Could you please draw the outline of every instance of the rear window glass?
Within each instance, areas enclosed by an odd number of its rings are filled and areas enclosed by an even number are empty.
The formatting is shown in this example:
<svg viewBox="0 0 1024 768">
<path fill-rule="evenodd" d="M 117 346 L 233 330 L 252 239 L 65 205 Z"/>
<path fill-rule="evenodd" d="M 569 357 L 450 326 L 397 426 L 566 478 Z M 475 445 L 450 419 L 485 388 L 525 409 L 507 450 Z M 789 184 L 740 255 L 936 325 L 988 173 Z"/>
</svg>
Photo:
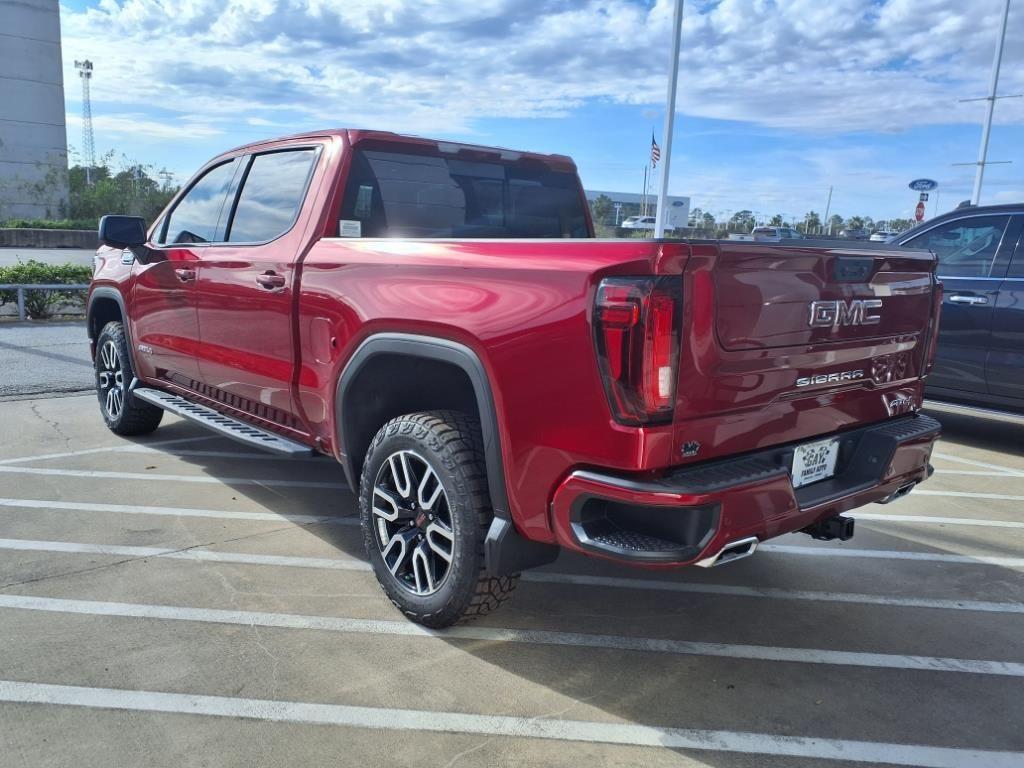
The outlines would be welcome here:
<svg viewBox="0 0 1024 768">
<path fill-rule="evenodd" d="M 451 238 L 579 238 L 588 236 L 582 198 L 575 174 L 555 171 L 539 163 L 523 162 L 510 164 L 429 155 L 370 150 L 356 150 L 340 214 L 339 233 L 369 237 Z"/>
</svg>

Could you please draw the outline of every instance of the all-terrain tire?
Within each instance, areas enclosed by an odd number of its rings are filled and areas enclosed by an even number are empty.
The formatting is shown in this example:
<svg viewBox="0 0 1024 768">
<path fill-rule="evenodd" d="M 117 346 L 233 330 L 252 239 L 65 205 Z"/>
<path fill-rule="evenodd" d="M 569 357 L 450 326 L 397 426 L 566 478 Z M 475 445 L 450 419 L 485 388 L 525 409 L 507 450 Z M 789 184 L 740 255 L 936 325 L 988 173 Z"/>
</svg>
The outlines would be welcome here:
<svg viewBox="0 0 1024 768">
<path fill-rule="evenodd" d="M 488 614 L 510 598 L 520 574 L 492 577 L 485 568 L 484 541 L 493 517 L 488 490 L 482 439 L 478 419 L 458 411 L 434 411 L 406 415 L 388 421 L 374 437 L 363 465 L 360 482 L 360 513 L 365 545 L 370 562 L 381 586 L 394 604 L 413 621 L 432 628 L 442 628 Z M 381 475 L 395 470 L 390 460 L 401 453 L 412 457 L 435 473 L 446 496 L 446 514 L 453 538 L 447 572 L 432 594 L 417 594 L 419 577 L 413 586 L 407 573 L 404 580 L 389 569 L 380 539 L 378 514 L 374 513 L 375 487 Z M 416 535 L 414 520 L 404 529 Z M 412 491 L 410 504 L 415 510 L 417 493 Z"/>
<path fill-rule="evenodd" d="M 147 434 L 155 430 L 161 422 L 163 410 L 146 402 L 136 399 L 129 390 L 134 374 L 126 335 L 122 323 L 113 320 L 104 326 L 97 340 L 95 361 L 96 387 L 102 416 L 108 428 L 117 435 L 132 436 Z"/>
</svg>

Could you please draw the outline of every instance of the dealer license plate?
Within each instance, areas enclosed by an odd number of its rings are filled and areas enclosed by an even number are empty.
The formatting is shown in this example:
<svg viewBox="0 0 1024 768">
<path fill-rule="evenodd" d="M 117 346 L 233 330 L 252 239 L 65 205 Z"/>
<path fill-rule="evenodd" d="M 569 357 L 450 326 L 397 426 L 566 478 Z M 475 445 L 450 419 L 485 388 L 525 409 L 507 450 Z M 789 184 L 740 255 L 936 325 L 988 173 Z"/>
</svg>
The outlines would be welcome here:
<svg viewBox="0 0 1024 768">
<path fill-rule="evenodd" d="M 797 446 L 795 450 L 791 475 L 794 489 L 834 476 L 839 446 L 839 439 L 830 439 Z"/>
</svg>

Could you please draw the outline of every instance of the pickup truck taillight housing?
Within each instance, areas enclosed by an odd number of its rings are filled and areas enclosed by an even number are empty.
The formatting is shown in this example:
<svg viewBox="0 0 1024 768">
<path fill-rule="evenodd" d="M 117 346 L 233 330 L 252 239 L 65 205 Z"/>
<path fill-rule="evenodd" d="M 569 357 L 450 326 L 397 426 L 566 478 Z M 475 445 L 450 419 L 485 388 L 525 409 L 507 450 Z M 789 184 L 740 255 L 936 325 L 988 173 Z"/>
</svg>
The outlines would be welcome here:
<svg viewBox="0 0 1024 768">
<path fill-rule="evenodd" d="M 600 372 L 613 415 L 618 422 L 631 426 L 671 421 L 675 402 L 680 338 L 681 306 L 681 279 L 677 277 L 649 277 L 627 278 L 615 277 L 602 280 L 596 294 L 594 317 L 595 342 Z"/>
<path fill-rule="evenodd" d="M 922 375 L 927 375 L 931 370 L 934 364 L 937 348 L 940 326 L 941 313 L 944 291 L 942 282 L 935 281 L 934 285 L 932 318 L 928 331 L 923 363 Z"/>
</svg>

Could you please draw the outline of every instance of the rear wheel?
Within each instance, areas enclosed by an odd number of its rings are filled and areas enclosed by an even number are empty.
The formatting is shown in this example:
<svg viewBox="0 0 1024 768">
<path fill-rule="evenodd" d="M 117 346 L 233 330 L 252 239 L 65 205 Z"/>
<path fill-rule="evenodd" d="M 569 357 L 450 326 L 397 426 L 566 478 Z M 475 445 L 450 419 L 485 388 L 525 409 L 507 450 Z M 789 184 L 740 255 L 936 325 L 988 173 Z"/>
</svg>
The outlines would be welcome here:
<svg viewBox="0 0 1024 768">
<path fill-rule="evenodd" d="M 134 377 L 126 336 L 121 322 L 108 322 L 97 339 L 95 364 L 97 393 L 102 414 L 107 427 L 116 434 L 127 436 L 147 434 L 155 430 L 162 419 L 163 410 L 134 398 L 128 389 Z"/>
<path fill-rule="evenodd" d="M 414 621 L 434 628 L 444 627 L 486 614 L 508 599 L 518 580 L 518 574 L 494 579 L 485 571 L 483 542 L 492 518 L 478 421 L 460 412 L 440 411 L 402 416 L 386 423 L 375 437 L 365 460 L 360 485 L 360 513 L 365 546 L 376 576 L 392 602 Z"/>
</svg>

